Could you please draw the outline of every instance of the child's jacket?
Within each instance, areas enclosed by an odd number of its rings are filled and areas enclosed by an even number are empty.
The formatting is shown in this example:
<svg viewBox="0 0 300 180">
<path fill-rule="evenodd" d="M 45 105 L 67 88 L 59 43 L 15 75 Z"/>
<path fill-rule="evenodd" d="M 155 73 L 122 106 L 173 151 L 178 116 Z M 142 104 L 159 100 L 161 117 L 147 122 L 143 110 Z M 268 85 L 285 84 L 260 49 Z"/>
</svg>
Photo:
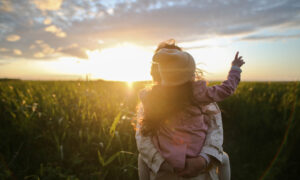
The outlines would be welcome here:
<svg viewBox="0 0 300 180">
<path fill-rule="evenodd" d="M 228 78 L 220 85 L 213 86 L 208 88 L 205 81 L 195 81 L 193 88 L 195 101 L 199 103 L 199 106 L 193 106 L 189 107 L 184 111 L 178 113 L 171 117 L 167 121 L 168 125 L 163 127 L 158 131 L 158 135 L 154 136 L 152 140 L 155 146 L 162 156 L 173 168 L 178 169 L 183 169 L 185 166 L 185 161 L 186 157 L 197 157 L 200 153 L 204 144 L 206 135 L 207 133 L 210 116 L 219 113 L 217 109 L 209 109 L 209 107 L 202 104 L 207 103 L 222 101 L 227 97 L 233 94 L 237 86 L 240 81 L 240 75 L 241 71 L 237 69 L 232 68 L 229 73 Z"/>
<path fill-rule="evenodd" d="M 180 177 L 174 172 L 173 168 L 168 170 L 165 169 L 163 164 L 165 160 L 158 151 L 154 145 L 152 141 L 150 136 L 143 136 L 140 131 L 141 126 L 140 121 L 137 121 L 136 136 L 135 135 L 138 150 L 139 152 L 139 176 L 141 180 L 157 180 L 161 179 L 163 180 L 167 179 L 178 180 L 219 180 L 217 172 L 217 167 L 222 163 L 223 151 L 222 145 L 223 143 L 223 129 L 222 122 L 221 113 L 216 103 L 211 103 L 205 106 L 209 108 L 208 109 L 213 111 L 217 110 L 219 113 L 213 115 L 212 119 L 208 123 L 208 128 L 206 137 L 204 145 L 201 151 L 201 153 L 214 157 L 210 164 L 210 168 L 206 171 L 202 172 L 196 177 L 190 178 L 186 178 Z M 142 104 L 138 105 L 137 119 L 141 119 L 144 113 Z M 165 166 L 170 166 L 167 162 Z"/>
</svg>

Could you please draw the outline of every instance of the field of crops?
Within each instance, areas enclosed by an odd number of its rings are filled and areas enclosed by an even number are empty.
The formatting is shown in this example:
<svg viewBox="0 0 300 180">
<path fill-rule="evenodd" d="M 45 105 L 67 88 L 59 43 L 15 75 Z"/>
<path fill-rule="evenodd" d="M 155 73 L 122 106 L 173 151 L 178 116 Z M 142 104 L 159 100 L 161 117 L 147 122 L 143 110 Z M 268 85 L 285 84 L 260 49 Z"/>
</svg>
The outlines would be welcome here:
<svg viewBox="0 0 300 180">
<path fill-rule="evenodd" d="M 134 124 L 135 109 L 138 102 L 137 93 L 145 84 L 137 83 L 130 87 L 125 83 L 96 81 L 98 82 L 90 82 L 74 81 L 70 82 L 60 81 L 47 82 L 27 81 L 6 81 L 0 83 L 0 179 L 109 179 L 137 179 L 137 151 L 134 136 Z M 224 136 L 224 149 L 230 156 L 232 172 L 232 179 L 297 179 L 300 168 L 299 144 L 300 140 L 300 83 L 295 82 L 283 83 L 275 82 L 267 83 L 242 82 L 238 88 L 235 95 L 220 103 L 219 104 L 223 114 Z"/>
</svg>

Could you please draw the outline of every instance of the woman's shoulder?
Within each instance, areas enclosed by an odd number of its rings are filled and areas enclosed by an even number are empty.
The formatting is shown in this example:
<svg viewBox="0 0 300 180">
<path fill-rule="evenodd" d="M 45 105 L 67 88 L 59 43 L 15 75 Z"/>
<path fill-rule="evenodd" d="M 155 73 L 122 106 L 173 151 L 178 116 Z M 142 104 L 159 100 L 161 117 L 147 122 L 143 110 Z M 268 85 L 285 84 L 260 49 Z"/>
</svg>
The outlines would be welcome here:
<svg viewBox="0 0 300 180">
<path fill-rule="evenodd" d="M 207 114 L 217 114 L 221 112 L 219 107 L 216 102 L 211 102 L 213 103 L 210 103 L 202 107 L 202 111 L 206 113 Z"/>
</svg>

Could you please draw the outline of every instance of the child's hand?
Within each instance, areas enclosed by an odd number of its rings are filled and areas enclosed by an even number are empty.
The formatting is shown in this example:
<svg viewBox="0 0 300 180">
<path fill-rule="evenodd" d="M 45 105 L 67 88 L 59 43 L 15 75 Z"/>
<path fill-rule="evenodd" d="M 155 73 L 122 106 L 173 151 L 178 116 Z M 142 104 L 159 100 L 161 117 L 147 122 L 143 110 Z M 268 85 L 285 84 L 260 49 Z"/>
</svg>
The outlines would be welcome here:
<svg viewBox="0 0 300 180">
<path fill-rule="evenodd" d="M 243 61 L 242 56 L 239 56 L 239 52 L 237 52 L 235 56 L 235 58 L 232 62 L 232 66 L 234 66 L 241 67 L 244 63 L 245 65 L 244 59 Z"/>
</svg>

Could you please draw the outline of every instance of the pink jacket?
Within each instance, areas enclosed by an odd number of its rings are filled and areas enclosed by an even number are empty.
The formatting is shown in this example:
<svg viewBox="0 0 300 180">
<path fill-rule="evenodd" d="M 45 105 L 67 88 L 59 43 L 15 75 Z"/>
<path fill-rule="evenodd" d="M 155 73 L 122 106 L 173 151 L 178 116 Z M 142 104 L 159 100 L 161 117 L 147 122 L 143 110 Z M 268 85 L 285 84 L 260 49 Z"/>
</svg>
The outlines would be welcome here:
<svg viewBox="0 0 300 180">
<path fill-rule="evenodd" d="M 205 106 L 203 106 L 204 103 L 208 103 L 221 101 L 233 94 L 238 85 L 240 81 L 240 75 L 241 71 L 239 68 L 233 67 L 230 71 L 227 79 L 221 85 L 217 85 L 209 87 L 207 86 L 205 81 L 196 81 L 194 84 L 194 95 L 196 102 L 200 102 L 198 107 L 191 106 L 186 110 L 190 113 L 181 112 L 170 118 L 168 122 L 168 126 L 161 128 L 157 136 L 152 137 L 152 140 L 155 146 L 165 160 L 175 169 L 179 170 L 185 168 L 185 161 L 186 157 L 195 157 L 199 155 L 203 146 L 208 128 L 208 123 L 209 117 L 211 112 L 207 113 Z"/>
</svg>

